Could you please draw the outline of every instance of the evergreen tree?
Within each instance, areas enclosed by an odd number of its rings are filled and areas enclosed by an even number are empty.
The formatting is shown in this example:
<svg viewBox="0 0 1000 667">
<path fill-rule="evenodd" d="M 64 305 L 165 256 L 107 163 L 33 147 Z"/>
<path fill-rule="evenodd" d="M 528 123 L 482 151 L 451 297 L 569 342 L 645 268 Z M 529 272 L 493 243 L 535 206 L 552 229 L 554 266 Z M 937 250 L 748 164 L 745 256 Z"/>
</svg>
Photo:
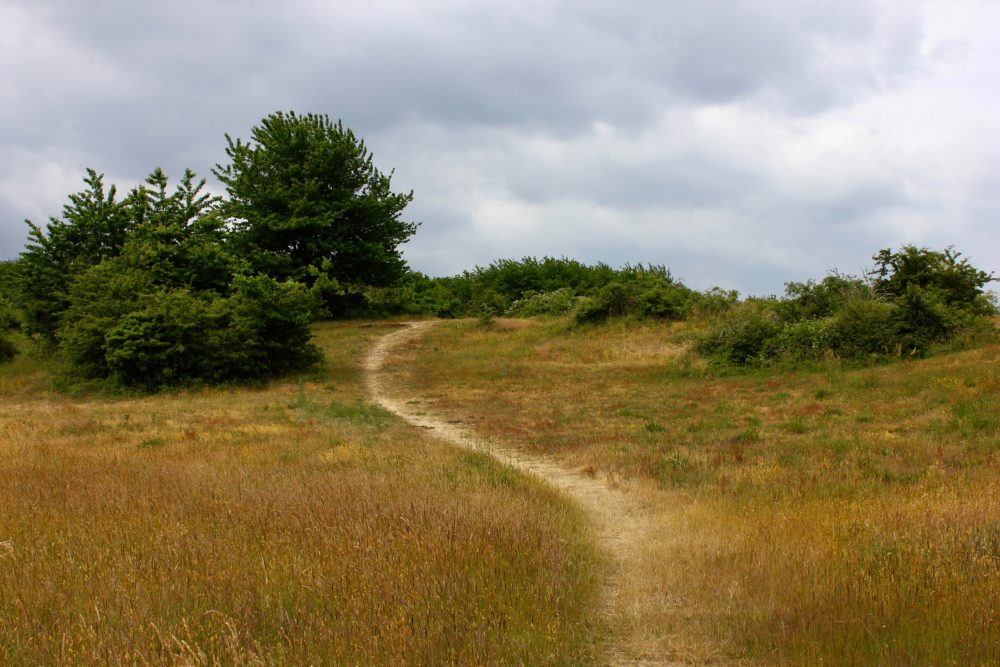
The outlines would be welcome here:
<svg viewBox="0 0 1000 667">
<path fill-rule="evenodd" d="M 391 192 L 391 174 L 384 174 L 375 167 L 370 153 L 352 131 L 322 115 L 275 112 L 252 130 L 250 143 L 227 136 L 229 165 L 217 165 L 214 173 L 227 187 L 229 198 L 222 209 L 234 232 L 233 240 L 238 253 L 249 260 L 255 270 L 279 280 L 290 279 L 325 288 L 327 300 L 335 300 L 338 287 L 389 286 L 400 280 L 406 267 L 397 247 L 414 234 L 417 225 L 400 220 L 400 216 L 413 194 Z"/>
<path fill-rule="evenodd" d="M 23 311 L 25 331 L 30 334 L 40 334 L 50 341 L 54 339 L 60 316 L 67 306 L 68 287 L 74 277 L 105 259 L 118 255 L 128 235 L 135 225 L 128 201 L 118 201 L 115 185 L 105 189 L 102 175 L 89 168 L 84 181 L 88 188 L 78 193 L 69 195 L 69 203 L 65 205 L 61 218 L 52 217 L 44 230 L 29 220 L 29 239 L 19 261 L 19 298 Z"/>
</svg>

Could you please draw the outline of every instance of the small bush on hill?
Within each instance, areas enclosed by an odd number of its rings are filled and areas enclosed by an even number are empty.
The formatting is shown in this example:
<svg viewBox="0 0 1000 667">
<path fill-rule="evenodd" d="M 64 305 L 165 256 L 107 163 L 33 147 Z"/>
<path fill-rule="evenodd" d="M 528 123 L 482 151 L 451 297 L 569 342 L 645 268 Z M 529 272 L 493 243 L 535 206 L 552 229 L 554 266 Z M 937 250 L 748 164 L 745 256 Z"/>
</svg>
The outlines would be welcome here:
<svg viewBox="0 0 1000 667">
<path fill-rule="evenodd" d="M 666 267 L 654 265 L 626 265 L 616 270 L 605 264 L 587 265 L 575 260 L 527 257 L 520 260 L 499 260 L 489 265 L 451 277 L 432 278 L 410 271 L 398 287 L 367 291 L 368 314 L 430 314 L 442 317 L 460 317 L 477 316 L 484 306 L 511 316 L 560 315 L 576 311 L 580 322 L 599 322 L 611 317 L 624 315 L 642 318 L 677 319 L 686 316 L 699 300 L 699 295 L 673 279 Z"/>
<path fill-rule="evenodd" d="M 777 343 L 777 338 L 782 331 L 782 326 L 775 314 L 771 303 L 760 301 L 747 301 L 734 308 L 729 315 L 699 340 L 699 351 L 716 359 L 732 365 L 742 366 L 758 364 L 774 353 Z"/>
<path fill-rule="evenodd" d="M 941 252 L 907 246 L 896 252 L 886 249 L 873 256 L 877 264 L 867 280 L 835 274 L 817 282 L 787 283 L 784 299 L 741 304 L 716 323 L 697 343 L 699 351 L 720 363 L 742 366 L 779 362 L 793 364 L 807 362 L 831 355 L 854 362 L 906 355 L 923 356 L 939 346 L 997 336 L 988 317 L 995 309 L 982 288 L 995 277 L 973 268 L 952 249 Z"/>
<path fill-rule="evenodd" d="M 507 310 L 507 315 L 515 317 L 527 317 L 548 315 L 557 316 L 565 314 L 575 309 L 579 298 L 570 287 L 565 287 L 553 291 L 543 292 L 528 292 L 522 298 L 515 300 Z"/>
</svg>

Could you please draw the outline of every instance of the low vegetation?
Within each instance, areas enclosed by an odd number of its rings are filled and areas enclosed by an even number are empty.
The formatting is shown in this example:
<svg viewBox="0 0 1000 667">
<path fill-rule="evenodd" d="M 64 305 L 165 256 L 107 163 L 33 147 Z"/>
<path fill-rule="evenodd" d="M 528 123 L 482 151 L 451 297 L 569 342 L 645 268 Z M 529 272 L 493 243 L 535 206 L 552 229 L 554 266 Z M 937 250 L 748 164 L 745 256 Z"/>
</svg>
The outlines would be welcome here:
<svg viewBox="0 0 1000 667">
<path fill-rule="evenodd" d="M 784 299 L 750 299 L 729 309 L 698 338 L 698 349 L 718 364 L 736 366 L 759 366 L 766 365 L 803 366 L 830 356 L 857 364 L 920 356 L 937 351 L 964 347 L 998 338 L 990 317 L 996 310 L 995 298 L 983 290 L 995 277 L 971 266 L 961 255 L 950 248 L 939 252 L 907 245 L 897 252 L 887 249 L 875 255 L 876 266 L 865 279 L 834 274 L 818 282 L 788 283 Z"/>
<path fill-rule="evenodd" d="M 0 589 L 0 664 L 455 664 L 590 664 L 597 658 L 602 629 L 593 612 L 600 572 L 579 513 L 549 489 L 512 473 L 482 454 L 459 452 L 426 438 L 365 401 L 359 362 L 373 340 L 389 328 L 326 324 L 314 330 L 327 359 L 322 370 L 259 388 L 189 390 L 151 396 L 70 395 L 54 392 L 48 361 L 26 353 L 0 369 Z"/>
<path fill-rule="evenodd" d="M 927 359 L 860 367 L 829 357 L 801 370 L 758 369 L 748 373 L 721 373 L 691 349 L 692 325 L 614 322 L 605 326 L 580 328 L 567 321 L 499 322 L 489 329 L 470 321 L 436 328 L 409 349 L 405 362 L 409 392 L 434 397 L 437 410 L 502 441 L 560 459 L 570 467 L 614 480 L 646 499 L 657 526 L 644 548 L 644 570 L 635 576 L 630 595 L 654 627 L 618 629 L 640 645 L 637 653 L 735 659 L 747 656 L 778 664 L 995 664 L 1000 658 L 1000 530 L 995 509 L 1000 503 L 1000 347 L 995 344 Z"/>
<path fill-rule="evenodd" d="M 498 260 L 485 267 L 479 267 L 456 276 L 431 278 L 417 272 L 408 272 L 397 287 L 368 291 L 356 314 L 431 315 L 446 318 L 488 315 L 520 317 L 573 315 L 579 323 L 598 323 L 613 317 L 627 315 L 643 318 L 677 320 L 693 314 L 717 310 L 736 303 L 737 294 L 716 289 L 703 293 L 696 292 L 674 278 L 666 267 L 661 265 L 625 265 L 617 269 L 603 263 L 588 265 L 572 259 L 545 257 L 541 259 L 526 257 L 520 260 Z"/>
</svg>

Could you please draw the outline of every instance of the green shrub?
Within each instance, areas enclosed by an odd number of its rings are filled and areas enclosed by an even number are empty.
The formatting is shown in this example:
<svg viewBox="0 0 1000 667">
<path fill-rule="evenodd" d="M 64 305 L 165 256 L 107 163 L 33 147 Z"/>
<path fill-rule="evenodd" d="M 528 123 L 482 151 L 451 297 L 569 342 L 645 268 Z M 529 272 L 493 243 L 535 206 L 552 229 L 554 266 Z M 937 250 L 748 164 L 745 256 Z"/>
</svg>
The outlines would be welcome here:
<svg viewBox="0 0 1000 667">
<path fill-rule="evenodd" d="M 575 308 L 579 299 L 571 288 L 565 287 L 553 291 L 541 292 L 528 292 L 520 299 L 515 300 L 506 311 L 508 315 L 514 317 L 527 317 L 547 315 L 559 316 L 569 312 Z"/>
<path fill-rule="evenodd" d="M 896 330 L 893 324 L 893 305 L 874 298 L 853 298 L 845 301 L 832 319 L 831 346 L 838 356 L 845 359 L 861 359 L 889 355 L 895 352 L 897 344 Z"/>
<path fill-rule="evenodd" d="M 777 303 L 776 311 L 780 319 L 786 322 L 797 322 L 803 320 L 830 317 L 840 310 L 848 301 L 870 297 L 871 291 L 864 281 L 856 277 L 834 274 L 825 277 L 818 283 L 810 279 L 804 283 L 788 282 L 785 286 L 785 297 Z"/>
<path fill-rule="evenodd" d="M 812 361 L 830 353 L 850 362 L 869 361 L 903 355 L 922 356 L 939 349 L 952 349 L 998 338 L 997 331 L 987 316 L 995 312 L 994 302 L 982 288 L 996 278 L 972 267 L 951 248 L 940 253 L 907 245 L 898 252 L 884 250 L 874 256 L 877 268 L 868 275 L 868 281 L 835 273 L 819 282 L 787 283 L 784 299 L 772 301 L 768 309 L 741 303 L 729 318 L 717 323 L 698 342 L 698 350 L 719 362 L 737 366 L 754 365 L 770 359 L 794 364 Z"/>
<path fill-rule="evenodd" d="M 10 361 L 17 355 L 18 351 L 17 346 L 4 335 L 0 334 L 0 363 L 5 363 Z"/>
<path fill-rule="evenodd" d="M 149 273 L 130 265 L 125 259 L 120 257 L 104 261 L 79 275 L 72 281 L 67 299 L 68 304 L 56 333 L 60 350 L 66 358 L 74 375 L 86 378 L 106 378 L 110 372 L 106 356 L 106 334 L 125 315 L 143 306 L 144 299 L 158 291 Z"/>
<path fill-rule="evenodd" d="M 696 345 L 698 351 L 721 362 L 738 366 L 756 365 L 774 356 L 778 337 L 784 328 L 772 312 L 752 302 L 744 303 L 728 317 L 697 340 Z"/>
<path fill-rule="evenodd" d="M 898 343 L 902 350 L 912 355 L 924 355 L 930 347 L 947 339 L 961 323 L 961 312 L 956 309 L 949 309 L 940 295 L 911 283 L 894 302 L 893 320 Z"/>
<path fill-rule="evenodd" d="M 574 316 L 575 320 L 578 324 L 583 324 L 603 322 L 612 317 L 619 317 L 633 311 L 635 307 L 634 287 L 618 282 L 613 282 L 606 285 L 595 296 L 580 300 Z"/>
<path fill-rule="evenodd" d="M 993 305 L 984 293 L 984 286 L 998 279 L 992 274 L 984 272 L 970 265 L 961 253 L 950 247 L 942 251 L 933 251 L 926 248 L 907 245 L 896 251 L 885 249 L 872 256 L 876 263 L 870 277 L 877 291 L 892 299 L 904 297 L 913 287 L 918 289 L 911 294 L 928 295 L 933 294 L 932 300 L 938 301 L 949 308 L 957 308 L 978 315 L 991 315 L 994 311 Z"/>
<path fill-rule="evenodd" d="M 231 312 L 230 326 L 239 331 L 246 344 L 242 353 L 249 356 L 249 364 L 236 371 L 246 378 L 257 376 L 268 377 L 299 370 L 320 360 L 319 350 L 310 342 L 312 335 L 309 328 L 316 303 L 303 285 L 290 281 L 280 283 L 265 276 L 238 276 L 233 283 L 233 293 L 227 303 Z"/>
<path fill-rule="evenodd" d="M 223 309 L 213 307 L 210 299 L 196 296 L 185 289 L 149 296 L 144 307 L 129 313 L 113 323 L 104 334 L 103 350 L 109 373 L 122 384 L 154 389 L 196 379 L 213 382 L 222 381 L 220 370 L 239 346 L 239 340 L 218 335 L 227 331 Z"/>
<path fill-rule="evenodd" d="M 660 319 L 667 319 L 671 320 L 680 319 L 687 315 L 691 298 L 691 290 L 677 284 L 660 282 L 640 292 L 637 301 L 637 310 L 639 315 Z"/>
<path fill-rule="evenodd" d="M 121 317 L 104 334 L 104 352 L 108 373 L 121 384 L 151 389 L 194 382 L 216 383 L 273 376 L 304 368 L 318 360 L 318 351 L 310 342 L 309 324 L 314 303 L 306 287 L 296 283 L 281 283 L 263 276 L 236 278 L 232 296 L 221 297 L 211 292 L 196 293 L 183 289 L 147 296 L 142 307 Z"/>
<path fill-rule="evenodd" d="M 701 317 L 719 317 L 732 310 L 739 303 L 739 293 L 734 290 L 724 290 L 718 286 L 701 293 L 693 293 L 689 307 L 692 313 Z"/>
<path fill-rule="evenodd" d="M 762 352 L 769 357 L 792 363 L 818 359 L 836 345 L 835 322 L 833 318 L 827 318 L 809 319 L 780 326 L 774 336 L 765 346 Z"/>
</svg>

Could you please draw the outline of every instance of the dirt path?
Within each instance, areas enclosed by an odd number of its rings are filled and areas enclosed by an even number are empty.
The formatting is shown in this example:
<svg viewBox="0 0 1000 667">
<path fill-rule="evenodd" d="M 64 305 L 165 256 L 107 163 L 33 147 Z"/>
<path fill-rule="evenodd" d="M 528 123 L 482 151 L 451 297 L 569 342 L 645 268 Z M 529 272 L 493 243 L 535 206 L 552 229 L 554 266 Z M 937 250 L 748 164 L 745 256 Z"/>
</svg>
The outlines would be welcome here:
<svg viewBox="0 0 1000 667">
<path fill-rule="evenodd" d="M 606 552 L 611 564 L 604 589 L 604 612 L 612 619 L 623 616 L 622 580 L 635 565 L 648 523 L 638 505 L 624 492 L 597 478 L 565 469 L 548 458 L 525 454 L 486 440 L 469 428 L 447 421 L 445 417 L 428 414 L 420 397 L 400 397 L 389 392 L 385 364 L 394 348 L 420 335 L 436 323 L 436 321 L 409 323 L 406 327 L 382 337 L 372 348 L 366 360 L 366 375 L 370 394 L 378 404 L 416 426 L 433 431 L 437 436 L 457 446 L 487 452 L 500 461 L 527 473 L 534 475 L 566 493 L 583 508 L 593 523 L 599 544 Z M 612 642 L 608 652 L 611 665 L 657 665 L 684 664 L 647 657 L 633 658 L 620 642 Z"/>
</svg>

